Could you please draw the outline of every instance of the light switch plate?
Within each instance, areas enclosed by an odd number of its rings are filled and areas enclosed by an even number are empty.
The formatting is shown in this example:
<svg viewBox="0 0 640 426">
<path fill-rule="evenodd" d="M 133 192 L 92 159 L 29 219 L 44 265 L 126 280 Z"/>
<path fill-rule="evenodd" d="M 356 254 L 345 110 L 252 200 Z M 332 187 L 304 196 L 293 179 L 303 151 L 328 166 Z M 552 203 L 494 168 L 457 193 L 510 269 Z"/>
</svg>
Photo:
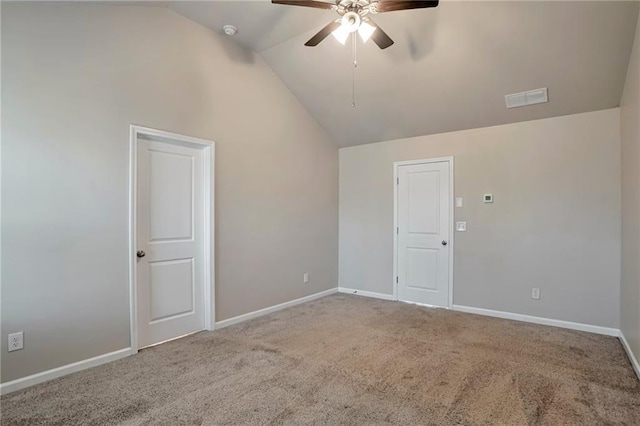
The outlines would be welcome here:
<svg viewBox="0 0 640 426">
<path fill-rule="evenodd" d="M 461 197 L 456 197 L 455 201 L 456 203 L 456 207 L 458 208 L 462 208 L 463 206 L 463 198 Z"/>
<path fill-rule="evenodd" d="M 456 231 L 461 232 L 465 232 L 466 230 L 466 221 L 458 221 L 460 222 L 456 222 Z"/>
</svg>

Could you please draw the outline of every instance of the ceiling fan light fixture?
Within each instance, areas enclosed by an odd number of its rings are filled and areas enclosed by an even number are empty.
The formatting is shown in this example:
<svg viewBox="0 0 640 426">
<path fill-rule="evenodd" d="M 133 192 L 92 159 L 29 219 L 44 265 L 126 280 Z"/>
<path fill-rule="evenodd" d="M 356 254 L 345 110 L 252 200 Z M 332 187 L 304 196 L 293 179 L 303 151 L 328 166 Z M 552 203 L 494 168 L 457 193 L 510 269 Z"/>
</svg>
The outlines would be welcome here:
<svg viewBox="0 0 640 426">
<path fill-rule="evenodd" d="M 332 32 L 332 34 L 337 41 L 343 45 L 345 45 L 346 41 L 351 33 L 342 25 L 340 25 L 337 29 Z"/>
<path fill-rule="evenodd" d="M 393 40 L 379 27 L 372 21 L 368 19 L 367 14 L 373 14 L 404 10 L 433 8 L 438 6 L 440 0 L 333 0 L 329 3 L 329 0 L 271 0 L 272 3 L 277 4 L 331 10 L 343 17 L 329 23 L 304 44 L 306 46 L 315 47 L 332 33 L 342 44 L 346 44 L 345 32 L 350 33 L 358 31 L 363 40 L 373 39 L 374 43 L 381 49 L 385 49 L 394 44 Z M 360 31 L 363 21 L 376 28 L 372 30 L 366 26 Z M 337 27 L 343 27 L 340 31 Z"/>
<path fill-rule="evenodd" d="M 341 22 L 341 26 L 345 28 L 345 30 L 351 33 L 357 31 L 360 26 L 362 21 L 360 15 L 355 12 L 348 12 L 343 15 Z"/>
<path fill-rule="evenodd" d="M 358 33 L 362 39 L 363 43 L 366 43 L 370 38 L 376 30 L 376 27 L 373 26 L 366 22 L 362 22 L 359 28 L 358 29 Z"/>
</svg>

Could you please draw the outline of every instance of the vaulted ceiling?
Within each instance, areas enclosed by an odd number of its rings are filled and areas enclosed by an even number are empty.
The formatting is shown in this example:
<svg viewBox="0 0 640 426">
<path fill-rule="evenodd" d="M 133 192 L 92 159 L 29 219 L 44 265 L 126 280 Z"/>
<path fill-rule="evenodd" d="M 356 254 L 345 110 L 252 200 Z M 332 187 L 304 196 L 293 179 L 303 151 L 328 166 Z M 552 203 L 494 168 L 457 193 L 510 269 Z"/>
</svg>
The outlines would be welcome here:
<svg viewBox="0 0 640 426">
<path fill-rule="evenodd" d="M 640 3 L 611 1 L 497 1 L 442 1 L 437 8 L 378 14 L 375 21 L 396 41 L 389 49 L 381 50 L 371 42 L 357 45 L 358 66 L 355 72 L 356 108 L 352 107 L 352 46 L 342 46 L 331 36 L 315 48 L 304 47 L 305 41 L 338 15 L 334 12 L 319 9 L 274 5 L 268 1 L 227 0 L 223 1 L 174 1 L 167 4 L 175 11 L 218 32 L 227 23 L 239 28 L 234 40 L 261 54 L 288 87 L 340 146 L 345 146 L 537 119 L 616 107 L 619 103 L 631 50 Z M 549 103 L 506 110 L 504 95 L 548 86 Z"/>
</svg>

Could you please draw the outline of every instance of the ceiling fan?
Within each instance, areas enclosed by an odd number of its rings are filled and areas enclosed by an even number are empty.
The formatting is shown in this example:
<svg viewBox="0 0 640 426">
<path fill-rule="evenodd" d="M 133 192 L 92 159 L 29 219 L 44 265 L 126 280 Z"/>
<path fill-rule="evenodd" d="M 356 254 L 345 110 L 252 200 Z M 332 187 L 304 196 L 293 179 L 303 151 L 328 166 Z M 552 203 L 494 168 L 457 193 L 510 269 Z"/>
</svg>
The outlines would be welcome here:
<svg viewBox="0 0 640 426">
<path fill-rule="evenodd" d="M 323 9 L 336 11 L 341 18 L 331 22 L 304 44 L 308 46 L 316 46 L 332 33 L 339 42 L 344 44 L 351 33 L 357 32 L 365 43 L 370 37 L 382 50 L 392 45 L 393 41 L 368 15 L 393 11 L 437 7 L 439 0 L 336 0 L 332 3 L 314 0 L 271 0 L 275 4 L 290 5 Z"/>
</svg>

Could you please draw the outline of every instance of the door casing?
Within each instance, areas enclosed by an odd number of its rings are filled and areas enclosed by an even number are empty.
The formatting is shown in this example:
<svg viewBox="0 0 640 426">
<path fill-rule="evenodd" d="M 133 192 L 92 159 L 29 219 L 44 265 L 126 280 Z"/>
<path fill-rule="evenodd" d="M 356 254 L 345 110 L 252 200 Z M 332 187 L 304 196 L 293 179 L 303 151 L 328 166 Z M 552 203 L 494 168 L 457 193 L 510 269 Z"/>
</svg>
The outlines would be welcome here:
<svg viewBox="0 0 640 426">
<path fill-rule="evenodd" d="M 449 168 L 450 178 L 449 182 L 450 201 L 449 236 L 448 241 L 449 257 L 448 304 L 447 309 L 453 308 L 453 286 L 454 282 L 453 278 L 454 262 L 454 201 L 455 197 L 454 192 L 454 156 L 442 157 L 416 160 L 393 162 L 394 208 L 393 245 L 393 275 L 392 279 L 393 287 L 393 299 L 398 301 L 398 284 L 397 280 L 398 274 L 398 236 L 397 231 L 398 225 L 398 170 L 400 166 L 445 162 L 449 162 Z M 424 305 L 428 307 L 433 305 Z M 436 308 L 441 306 L 432 306 Z"/>
<path fill-rule="evenodd" d="M 131 354 L 138 353 L 137 308 L 137 274 L 136 270 L 137 230 L 137 157 L 138 138 L 142 136 L 150 139 L 202 149 L 204 153 L 204 191 L 205 195 L 204 210 L 204 257 L 203 261 L 204 271 L 203 289 L 204 323 L 206 330 L 215 330 L 215 253 L 214 234 L 215 230 L 214 201 L 215 142 L 207 140 L 134 125 L 130 125 L 130 159 L 129 182 L 129 285 L 130 311 L 130 340 Z"/>
</svg>

